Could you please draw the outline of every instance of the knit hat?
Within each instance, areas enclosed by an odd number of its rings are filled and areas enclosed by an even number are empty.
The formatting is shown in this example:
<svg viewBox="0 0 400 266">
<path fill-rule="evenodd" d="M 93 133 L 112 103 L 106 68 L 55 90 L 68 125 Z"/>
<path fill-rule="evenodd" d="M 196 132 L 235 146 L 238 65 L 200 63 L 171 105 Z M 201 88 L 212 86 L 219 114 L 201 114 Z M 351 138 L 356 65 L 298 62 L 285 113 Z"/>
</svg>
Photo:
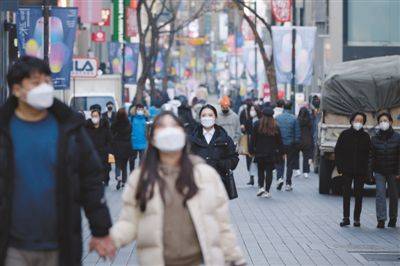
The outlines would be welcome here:
<svg viewBox="0 0 400 266">
<path fill-rule="evenodd" d="M 274 115 L 274 110 L 270 107 L 265 107 L 262 111 L 262 113 L 264 116 L 271 117 Z"/>
<path fill-rule="evenodd" d="M 364 121 L 363 124 L 365 125 L 367 121 L 367 117 L 365 113 L 358 111 L 356 112 L 355 112 L 351 115 L 350 120 L 350 124 L 352 123 L 357 115 L 361 115 L 362 116 Z"/>
<path fill-rule="evenodd" d="M 231 104 L 230 100 L 228 96 L 223 96 L 220 100 L 219 102 L 221 106 L 221 107 L 226 108 L 230 107 L 231 105 Z"/>
</svg>

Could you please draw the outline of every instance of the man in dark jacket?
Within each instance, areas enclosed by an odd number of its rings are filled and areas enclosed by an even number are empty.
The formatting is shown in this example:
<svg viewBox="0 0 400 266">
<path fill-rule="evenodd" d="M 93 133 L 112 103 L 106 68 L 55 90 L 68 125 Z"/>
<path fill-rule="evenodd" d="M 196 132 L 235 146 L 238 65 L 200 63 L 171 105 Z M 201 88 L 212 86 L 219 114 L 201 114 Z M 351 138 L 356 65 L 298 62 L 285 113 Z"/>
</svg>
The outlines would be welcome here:
<svg viewBox="0 0 400 266">
<path fill-rule="evenodd" d="M 49 66 L 43 60 L 26 56 L 18 60 L 11 66 L 7 76 L 8 84 L 13 94 L 0 110 L 0 266 L 28 265 L 71 266 L 81 265 L 82 246 L 81 223 L 81 206 L 85 211 L 93 237 L 92 242 L 96 250 L 105 255 L 105 245 L 111 247 L 108 231 L 111 225 L 111 220 L 104 196 L 101 181 L 101 164 L 84 127 L 84 120 L 62 103 L 54 99 Z"/>
<path fill-rule="evenodd" d="M 389 113 L 382 113 L 377 118 L 379 125 L 379 131 L 372 139 L 372 155 L 371 157 L 372 169 L 375 175 L 376 183 L 376 208 L 377 212 L 378 228 L 384 228 L 387 217 L 386 194 L 386 182 L 388 185 L 388 189 L 390 201 L 389 208 L 389 219 L 388 227 L 396 227 L 398 211 L 398 196 L 397 179 L 400 174 L 400 134 L 394 131 L 392 127 L 393 119 Z"/>
<path fill-rule="evenodd" d="M 113 124 L 116 118 L 116 111 L 114 109 L 114 103 L 112 101 L 108 101 L 106 105 L 107 109 L 102 115 L 102 119 L 107 120 L 110 126 Z"/>
<path fill-rule="evenodd" d="M 354 220 L 354 226 L 359 227 L 360 225 L 360 218 L 362 207 L 363 186 L 365 181 L 371 174 L 369 167 L 369 161 L 371 142 L 369 134 L 362 129 L 366 122 L 366 114 L 359 112 L 355 112 L 350 119 L 351 127 L 343 131 L 340 135 L 335 148 L 335 161 L 339 174 L 342 174 L 344 178 L 343 193 L 343 220 L 340 224 L 340 226 L 346 226 L 350 224 L 350 201 L 352 184 L 354 179 L 354 193 L 355 197 Z"/>
</svg>

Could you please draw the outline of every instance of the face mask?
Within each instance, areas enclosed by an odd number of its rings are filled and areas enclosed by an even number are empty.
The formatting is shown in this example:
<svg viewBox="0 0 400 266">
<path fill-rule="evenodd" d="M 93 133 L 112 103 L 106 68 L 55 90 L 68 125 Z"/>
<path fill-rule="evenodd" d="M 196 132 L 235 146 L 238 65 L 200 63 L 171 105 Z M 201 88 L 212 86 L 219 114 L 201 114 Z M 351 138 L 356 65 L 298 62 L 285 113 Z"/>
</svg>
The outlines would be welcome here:
<svg viewBox="0 0 400 266">
<path fill-rule="evenodd" d="M 144 111 L 143 111 L 140 110 L 136 112 L 136 114 L 140 116 L 144 115 Z"/>
<path fill-rule="evenodd" d="M 99 117 L 92 117 L 91 119 L 93 123 L 93 124 L 97 125 L 100 121 Z"/>
<path fill-rule="evenodd" d="M 352 123 L 354 124 L 352 125 L 355 130 L 358 131 L 362 129 L 363 128 L 363 124 L 358 122 L 354 122 L 356 123 Z"/>
<path fill-rule="evenodd" d="M 252 110 L 250 112 L 250 116 L 254 118 L 254 116 L 255 118 L 257 114 L 256 111 Z"/>
<path fill-rule="evenodd" d="M 43 110 L 48 108 L 52 106 L 54 101 L 53 93 L 54 91 L 54 87 L 46 83 L 43 83 L 38 86 L 34 88 L 27 93 L 26 103 L 38 110 Z"/>
<path fill-rule="evenodd" d="M 229 113 L 229 109 L 225 110 L 224 108 L 222 111 L 224 114 L 228 114 Z"/>
<path fill-rule="evenodd" d="M 383 123 L 382 121 L 379 125 L 380 130 L 385 131 L 389 129 L 390 125 L 390 123 L 385 121 Z"/>
<path fill-rule="evenodd" d="M 210 128 L 210 127 L 214 126 L 215 122 L 215 119 L 212 117 L 201 117 L 201 122 L 202 126 L 206 128 Z"/>
<path fill-rule="evenodd" d="M 109 106 L 107 107 L 108 111 L 112 111 L 113 109 L 113 107 L 111 106 Z"/>
<path fill-rule="evenodd" d="M 153 145 L 159 150 L 163 152 L 173 152 L 178 151 L 183 149 L 186 143 L 186 136 L 182 129 L 174 127 L 168 127 L 158 130 L 157 134 L 155 135 Z"/>
</svg>

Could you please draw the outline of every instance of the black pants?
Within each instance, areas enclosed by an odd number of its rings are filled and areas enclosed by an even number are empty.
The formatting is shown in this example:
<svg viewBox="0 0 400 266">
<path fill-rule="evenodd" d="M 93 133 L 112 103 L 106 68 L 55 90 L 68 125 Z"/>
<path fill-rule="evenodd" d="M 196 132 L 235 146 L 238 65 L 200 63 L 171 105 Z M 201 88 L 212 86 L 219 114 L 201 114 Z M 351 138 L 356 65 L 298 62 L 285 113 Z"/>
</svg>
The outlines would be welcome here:
<svg viewBox="0 0 400 266">
<path fill-rule="evenodd" d="M 287 157 L 286 160 L 286 165 L 287 169 L 286 176 L 286 184 L 288 185 L 292 185 L 292 181 L 293 169 L 295 169 L 296 165 L 296 158 L 298 159 L 296 152 L 298 155 L 297 147 L 296 149 L 295 145 L 284 145 L 284 152 Z"/>
<path fill-rule="evenodd" d="M 313 158 L 313 148 L 311 147 L 303 147 L 305 148 L 300 148 L 301 153 L 302 151 L 303 157 L 303 173 L 310 173 L 310 167 L 309 160 Z M 299 160 L 300 159 L 297 159 L 297 163 Z"/>
<path fill-rule="evenodd" d="M 250 171 L 250 167 L 253 159 L 252 157 L 246 155 L 246 162 L 247 170 Z"/>
<path fill-rule="evenodd" d="M 272 182 L 273 177 L 274 163 L 261 160 L 257 160 L 258 174 L 258 185 L 261 189 L 265 184 L 265 190 L 269 192 Z"/>
<path fill-rule="evenodd" d="M 127 166 L 129 158 L 116 158 L 116 163 L 115 161 L 116 167 L 116 169 L 119 169 L 122 173 L 122 183 L 126 183 L 127 177 Z"/>
<path fill-rule="evenodd" d="M 135 162 L 138 156 L 139 156 L 139 163 L 141 163 L 143 155 L 144 155 L 144 150 L 132 150 L 132 153 L 129 159 L 130 171 L 132 172 L 135 168 Z"/>
<path fill-rule="evenodd" d="M 346 218 L 350 218 L 350 206 L 352 187 L 353 181 L 354 179 L 354 195 L 355 199 L 354 216 L 354 220 L 356 221 L 360 221 L 360 217 L 362 209 L 362 201 L 363 195 L 364 181 L 362 177 L 351 175 L 346 174 L 345 176 L 344 174 L 343 195 L 343 217 Z"/>
</svg>

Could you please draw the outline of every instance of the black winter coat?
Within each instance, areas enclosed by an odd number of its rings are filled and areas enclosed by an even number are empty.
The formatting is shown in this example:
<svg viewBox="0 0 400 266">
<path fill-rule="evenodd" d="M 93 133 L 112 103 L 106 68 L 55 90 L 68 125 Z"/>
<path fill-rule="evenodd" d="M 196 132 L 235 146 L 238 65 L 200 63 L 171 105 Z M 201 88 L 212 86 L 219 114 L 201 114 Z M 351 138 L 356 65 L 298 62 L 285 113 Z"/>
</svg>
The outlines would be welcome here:
<svg viewBox="0 0 400 266">
<path fill-rule="evenodd" d="M 252 134 L 253 126 L 253 118 L 249 115 L 247 109 L 247 105 L 246 108 L 242 110 L 239 116 L 241 126 L 244 126 L 245 130 L 243 133 L 250 135 Z"/>
<path fill-rule="evenodd" d="M 82 247 L 81 214 L 82 206 L 89 221 L 92 235 L 98 237 L 106 236 L 111 226 L 111 220 L 104 196 L 104 189 L 102 183 L 102 166 L 85 129 L 85 122 L 79 114 L 73 112 L 66 105 L 56 100 L 49 110 L 56 118 L 59 124 L 58 162 L 56 171 L 57 185 L 56 191 L 59 246 L 59 266 L 76 266 L 81 265 Z M 0 266 L 4 266 L 8 243 L 11 223 L 12 199 L 14 180 L 13 146 L 10 134 L 9 124 L 17 106 L 17 99 L 12 96 L 0 110 Z"/>
<path fill-rule="evenodd" d="M 265 161 L 273 163 L 278 163 L 282 161 L 284 152 L 283 151 L 283 144 L 279 128 L 278 127 L 276 135 L 272 136 L 265 134 L 260 133 L 258 129 L 259 127 L 259 121 L 254 123 L 254 130 L 252 135 L 250 139 L 249 150 L 251 154 L 255 156 L 256 162 L 261 161 Z"/>
<path fill-rule="evenodd" d="M 314 144 L 313 137 L 313 132 L 312 121 L 310 120 L 305 120 L 307 121 L 301 120 L 299 118 L 300 134 L 300 143 L 299 148 L 302 149 L 312 149 Z"/>
<path fill-rule="evenodd" d="M 236 152 L 236 148 L 233 141 L 222 127 L 215 125 L 215 132 L 210 144 L 207 144 L 206 140 L 203 134 L 203 128 L 200 126 L 197 127 L 190 138 L 191 144 L 191 149 L 192 153 L 201 157 L 206 160 L 207 164 L 213 166 L 222 177 L 229 175 L 230 171 L 235 169 L 239 161 L 238 155 Z"/>
<path fill-rule="evenodd" d="M 102 120 L 107 120 L 109 125 L 111 126 L 114 122 L 116 118 L 116 113 L 114 110 L 111 114 L 111 118 L 108 117 L 108 113 L 107 111 L 101 114 L 103 115 L 101 116 Z"/>
<path fill-rule="evenodd" d="M 132 128 L 130 123 L 128 119 L 125 121 L 120 121 L 116 122 L 111 126 L 112 142 L 112 151 L 115 156 L 117 160 L 121 159 L 126 159 L 130 157 L 132 148 L 131 141 L 131 134 Z"/>
<path fill-rule="evenodd" d="M 108 154 L 111 153 L 111 140 L 112 142 L 110 127 L 109 129 L 109 124 L 102 119 L 100 121 L 100 126 L 96 129 L 91 119 L 87 120 L 86 128 L 90 138 L 91 139 L 94 146 L 97 151 L 99 156 L 103 163 L 106 163 L 108 160 Z"/>
<path fill-rule="evenodd" d="M 335 148 L 335 155 L 336 165 L 338 169 L 339 173 L 341 173 L 363 177 L 370 177 L 371 173 L 369 166 L 369 158 L 371 150 L 371 142 L 369 134 L 362 129 L 358 131 L 354 130 L 352 127 L 348 129 L 343 131 L 340 135 Z"/>
<path fill-rule="evenodd" d="M 190 135 L 196 127 L 197 126 L 197 122 L 194 120 L 192 112 L 189 106 L 180 106 L 178 109 L 178 116 L 184 125 L 186 133 Z"/>
<path fill-rule="evenodd" d="M 391 128 L 386 131 L 379 131 L 376 136 L 372 137 L 372 152 L 371 156 L 372 164 L 372 171 L 385 175 L 400 175 L 400 134 L 396 132 Z"/>
</svg>

